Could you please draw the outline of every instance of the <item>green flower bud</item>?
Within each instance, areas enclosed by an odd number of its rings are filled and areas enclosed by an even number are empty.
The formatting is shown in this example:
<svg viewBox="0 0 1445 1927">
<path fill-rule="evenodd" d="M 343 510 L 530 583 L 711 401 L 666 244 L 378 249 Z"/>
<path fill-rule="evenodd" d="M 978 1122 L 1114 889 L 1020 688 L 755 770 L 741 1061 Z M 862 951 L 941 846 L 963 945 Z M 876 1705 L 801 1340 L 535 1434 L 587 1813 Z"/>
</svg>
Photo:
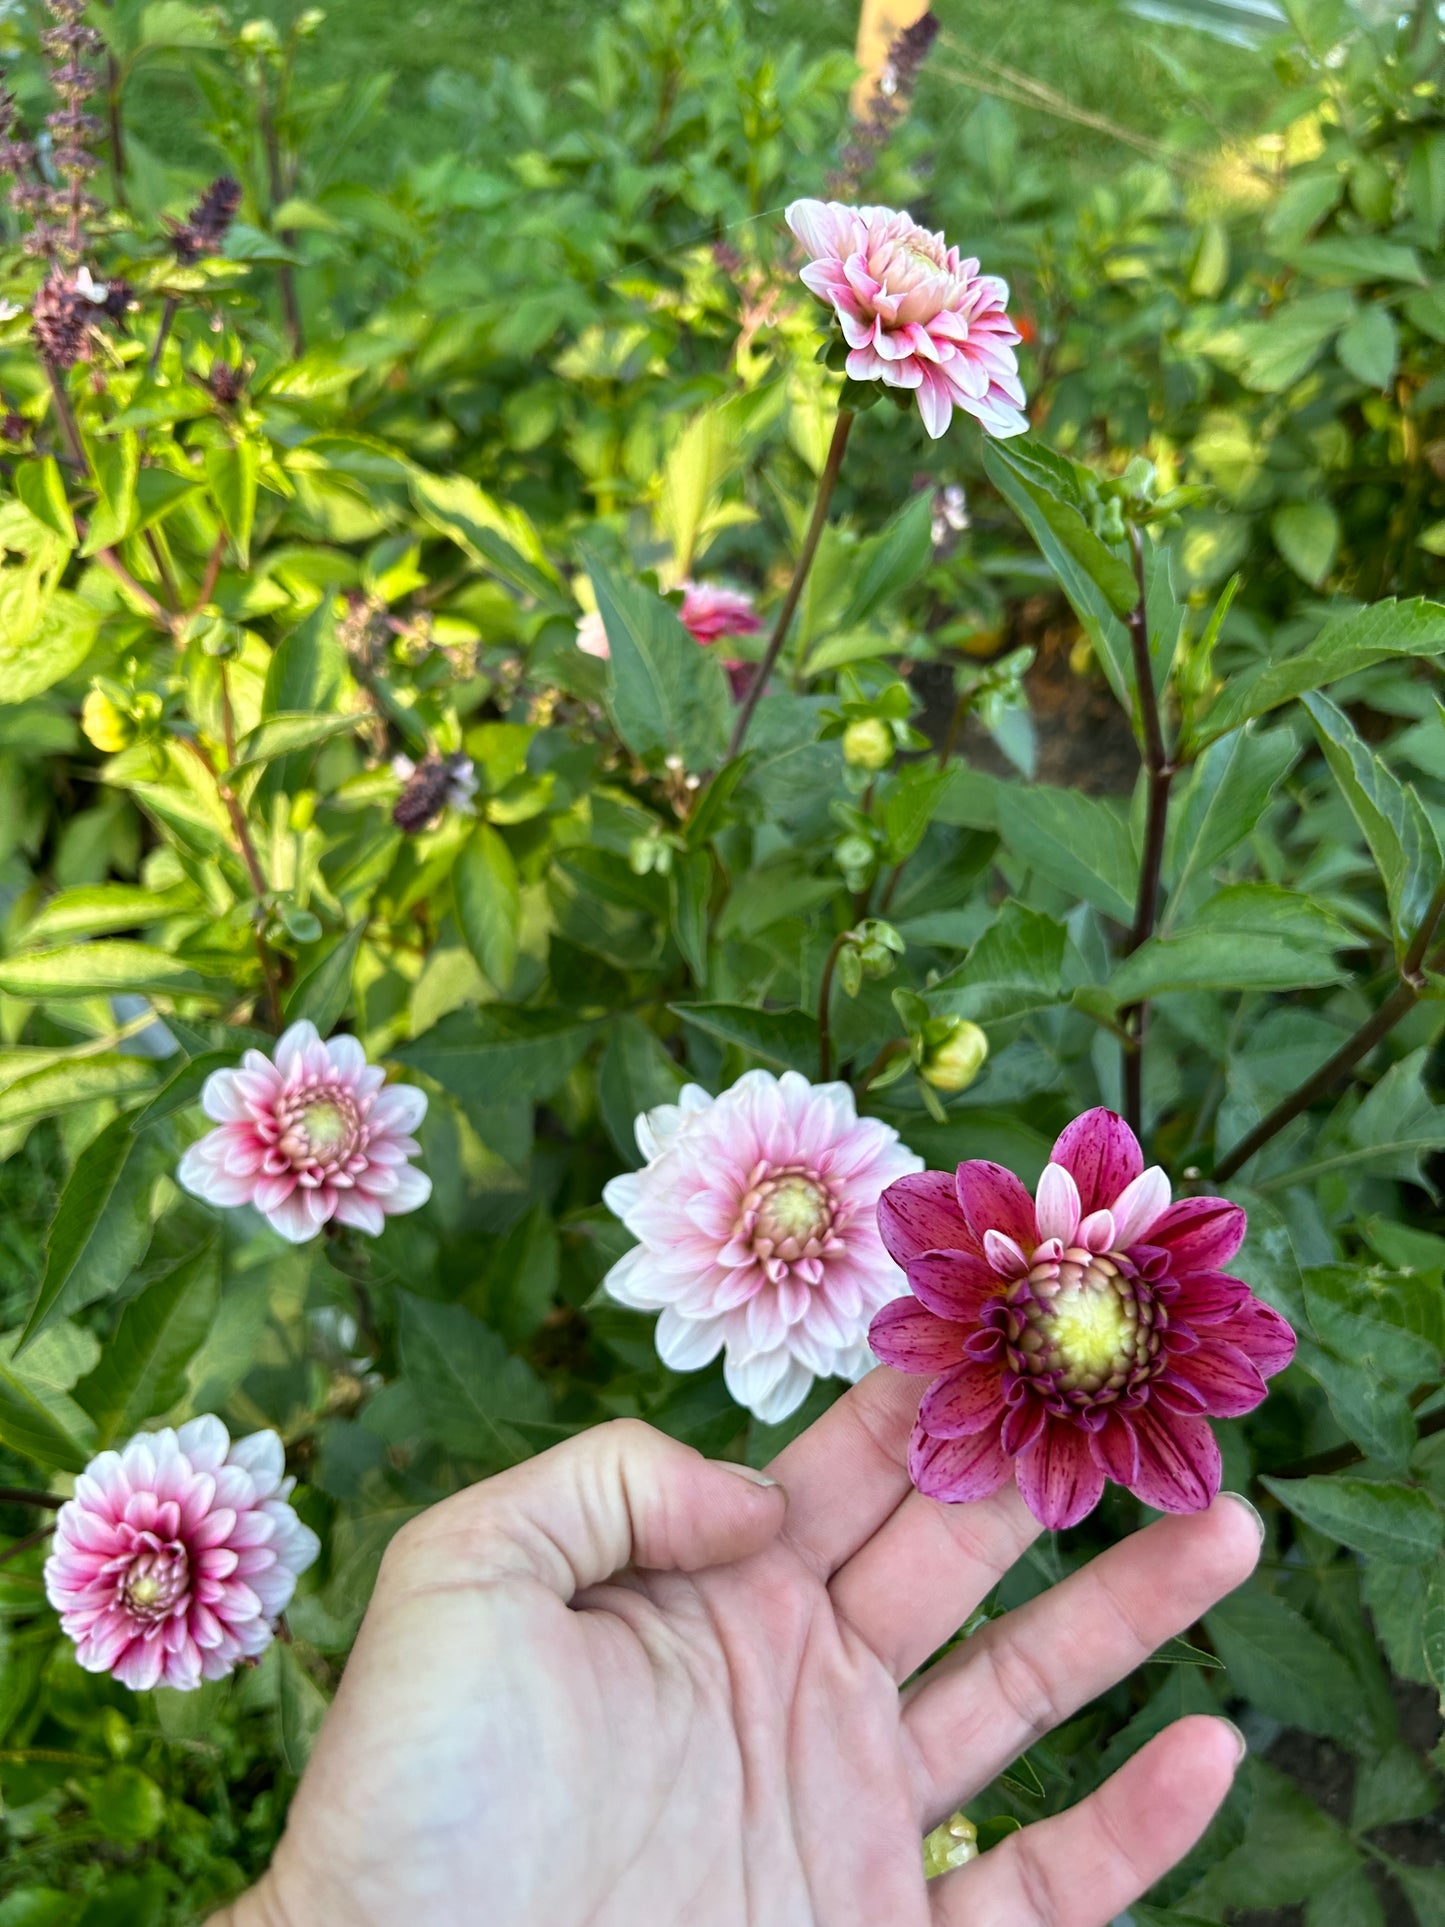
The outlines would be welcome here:
<svg viewBox="0 0 1445 1927">
<path fill-rule="evenodd" d="M 925 1052 L 919 1073 L 930 1086 L 947 1094 L 957 1093 L 967 1088 L 975 1081 L 989 1054 L 988 1039 L 980 1027 L 962 1017 L 941 1021 L 937 1027 L 941 1033 L 936 1039 L 925 1032 Z"/>
<path fill-rule="evenodd" d="M 868 838 L 856 833 L 843 837 L 835 847 L 835 859 L 846 875 L 865 874 L 872 867 L 874 860 L 874 849 Z"/>
<path fill-rule="evenodd" d="M 931 1879 L 961 1867 L 978 1855 L 977 1828 L 963 1813 L 959 1812 L 925 1837 L 924 1844 L 925 1877 Z"/>
<path fill-rule="evenodd" d="M 849 723 L 843 734 L 844 760 L 851 766 L 874 772 L 885 770 L 893 761 L 895 750 L 893 733 L 885 722 L 875 717 Z"/>
<path fill-rule="evenodd" d="M 857 953 L 863 974 L 872 981 L 888 976 L 895 967 L 895 955 L 888 945 L 876 940 L 867 940 L 860 946 Z"/>
</svg>

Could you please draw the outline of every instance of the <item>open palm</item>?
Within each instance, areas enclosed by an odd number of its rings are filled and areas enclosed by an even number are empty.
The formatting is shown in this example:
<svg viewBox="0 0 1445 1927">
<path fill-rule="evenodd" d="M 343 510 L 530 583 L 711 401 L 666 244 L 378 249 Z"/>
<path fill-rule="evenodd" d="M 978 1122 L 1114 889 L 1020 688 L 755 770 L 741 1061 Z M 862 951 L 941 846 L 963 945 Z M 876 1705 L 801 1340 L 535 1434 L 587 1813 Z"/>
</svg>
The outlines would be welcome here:
<svg viewBox="0 0 1445 1927">
<path fill-rule="evenodd" d="M 903 1453 L 919 1385 L 878 1369 L 770 1467 L 778 1485 L 759 1485 L 632 1421 L 601 1428 L 431 1509 L 396 1540 L 271 1874 L 234 1912 L 235 1927 L 570 1927 L 926 1927 L 1101 1927 L 1190 1847 L 1225 1794 L 1238 1761 L 1238 1736 L 1222 1721 L 1195 1717 L 1166 1730 L 1078 1808 L 1021 1832 L 970 1866 L 925 1885 L 919 1838 L 1051 1727 L 1125 1673 L 1249 1574 L 1260 1544 L 1251 1511 L 1226 1497 L 1205 1514 L 1160 1521 L 980 1634 L 900 1691 L 1022 1553 L 1038 1529 L 1012 1487 L 977 1505 L 947 1507 L 909 1491 Z"/>
</svg>

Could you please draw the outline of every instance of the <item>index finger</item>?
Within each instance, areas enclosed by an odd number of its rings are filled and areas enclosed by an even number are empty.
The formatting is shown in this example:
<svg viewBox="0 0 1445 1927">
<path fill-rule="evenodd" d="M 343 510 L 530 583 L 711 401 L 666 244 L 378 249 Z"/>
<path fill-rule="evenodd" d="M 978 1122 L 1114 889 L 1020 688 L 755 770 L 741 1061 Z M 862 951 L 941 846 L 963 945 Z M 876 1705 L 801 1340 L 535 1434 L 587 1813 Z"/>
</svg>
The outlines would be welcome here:
<svg viewBox="0 0 1445 1927">
<path fill-rule="evenodd" d="M 766 1468 L 789 1494 L 789 1516 L 784 1535 L 803 1559 L 825 1580 L 877 1531 L 912 1489 L 907 1467 L 907 1443 L 927 1381 L 880 1365 L 869 1372 Z"/>
</svg>

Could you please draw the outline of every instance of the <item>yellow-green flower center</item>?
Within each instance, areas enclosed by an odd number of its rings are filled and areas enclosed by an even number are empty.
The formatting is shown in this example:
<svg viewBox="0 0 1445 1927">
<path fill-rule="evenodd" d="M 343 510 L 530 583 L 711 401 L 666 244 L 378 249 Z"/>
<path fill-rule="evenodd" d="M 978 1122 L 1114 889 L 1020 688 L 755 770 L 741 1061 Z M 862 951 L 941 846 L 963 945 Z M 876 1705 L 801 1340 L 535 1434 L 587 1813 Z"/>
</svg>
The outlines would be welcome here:
<svg viewBox="0 0 1445 1927">
<path fill-rule="evenodd" d="M 335 1101 L 321 1099 L 307 1107 L 301 1121 L 312 1151 L 318 1156 L 325 1157 L 341 1150 L 351 1135 L 351 1120 Z"/>
<path fill-rule="evenodd" d="M 762 1203 L 758 1213 L 757 1228 L 759 1234 L 777 1244 L 794 1241 L 801 1247 L 825 1228 L 829 1217 L 828 1197 L 823 1187 L 814 1180 L 796 1174 L 776 1182 Z"/>
<path fill-rule="evenodd" d="M 1133 1335 L 1135 1321 L 1119 1292 L 1108 1285 L 1101 1289 L 1091 1283 L 1060 1292 L 1053 1304 L 1051 1336 L 1066 1367 L 1082 1374 L 1106 1374 Z"/>
</svg>

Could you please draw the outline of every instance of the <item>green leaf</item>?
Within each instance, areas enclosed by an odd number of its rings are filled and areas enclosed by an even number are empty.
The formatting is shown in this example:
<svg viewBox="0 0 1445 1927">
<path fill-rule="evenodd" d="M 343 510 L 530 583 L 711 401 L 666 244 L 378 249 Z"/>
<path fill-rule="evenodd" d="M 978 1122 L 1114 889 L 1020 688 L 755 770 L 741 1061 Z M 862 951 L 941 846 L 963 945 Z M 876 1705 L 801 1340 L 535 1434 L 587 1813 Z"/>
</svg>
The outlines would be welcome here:
<svg viewBox="0 0 1445 1927">
<path fill-rule="evenodd" d="M 141 468 L 136 480 L 136 506 L 131 533 L 138 534 L 164 520 L 179 503 L 194 494 L 201 484 L 196 478 L 177 474 L 162 468 Z"/>
<path fill-rule="evenodd" d="M 1436 834 L 1414 790 L 1400 782 L 1360 738 L 1345 714 L 1323 695 L 1311 692 L 1302 698 L 1331 771 L 1366 839 L 1386 887 L 1397 942 L 1407 945 L 1423 917 L 1441 873 L 1442 857 Z"/>
<path fill-rule="evenodd" d="M 1299 696 L 1392 657 L 1430 657 L 1445 651 L 1445 606 L 1417 599 L 1403 602 L 1388 600 L 1349 612 L 1330 621 L 1312 643 L 1292 656 L 1260 664 L 1231 678 L 1191 741 L 1195 751 L 1249 719 Z"/>
<path fill-rule="evenodd" d="M 1314 1332 L 1336 1355 L 1357 1365 L 1368 1374 L 1410 1387 L 1439 1375 L 1445 1342 L 1445 1305 L 1438 1282 L 1413 1274 L 1356 1265 L 1332 1265 L 1305 1269 L 1303 1277 L 1306 1310 Z"/>
<path fill-rule="evenodd" d="M 1173 885 L 1166 928 L 1177 903 L 1196 880 L 1207 876 L 1257 827 L 1274 792 L 1300 753 L 1293 731 L 1286 728 L 1263 731 L 1246 727 L 1211 745 L 1194 768 L 1188 787 L 1180 797 L 1172 817 L 1168 856 Z"/>
<path fill-rule="evenodd" d="M 983 776 L 979 771 L 956 771 L 946 796 L 940 801 L 939 819 L 997 831 L 1009 848 L 1043 877 L 1075 899 L 1082 898 L 1120 924 L 1132 924 L 1140 859 L 1129 824 L 1117 805 L 1073 791 L 1041 784 L 1025 786 Z"/>
<path fill-rule="evenodd" d="M 1304 1927 L 1385 1927 L 1385 1917 L 1378 1893 L 1363 1867 L 1355 1867 L 1311 1896 L 1305 1906 Z"/>
<path fill-rule="evenodd" d="M 843 632 L 857 627 L 878 609 L 896 601 L 926 569 L 932 557 L 932 490 L 920 489 L 890 520 L 883 530 L 864 546 L 864 559 L 847 605 L 835 626 Z"/>
<path fill-rule="evenodd" d="M 96 942 L 22 953 L 0 961 L 0 990 L 14 996 L 40 999 L 90 996 L 118 992 L 176 995 L 214 990 L 222 985 L 170 953 L 141 943 L 116 940 Z"/>
<path fill-rule="evenodd" d="M 1429 1494 L 1418 1487 L 1337 1476 L 1285 1480 L 1265 1477 L 1262 1482 L 1295 1514 L 1317 1530 L 1359 1552 L 1403 1563 L 1428 1564 L 1439 1558 L 1445 1535 L 1445 1518 Z"/>
<path fill-rule="evenodd" d="M 94 647 L 103 616 L 101 609 L 64 589 L 49 596 L 32 624 L 12 628 L 8 634 L 0 622 L 0 704 L 11 705 L 25 702 L 47 690 L 79 668 Z"/>
<path fill-rule="evenodd" d="M 650 1027 L 631 1014 L 624 1014 L 608 1025 L 607 1041 L 598 1069 L 598 1101 L 605 1126 L 619 1155 L 630 1165 L 637 1164 L 640 1155 L 634 1132 L 637 1117 L 660 1105 L 675 1103 L 685 1078 L 681 1070 Z"/>
<path fill-rule="evenodd" d="M 560 1281 L 560 1244 L 555 1223 L 545 1205 L 539 1203 L 523 1214 L 490 1255 L 480 1282 L 479 1306 L 485 1310 L 487 1322 L 497 1330 L 509 1345 L 520 1347 L 536 1334 L 552 1309 Z"/>
<path fill-rule="evenodd" d="M 399 1341 L 404 1380 L 426 1422 L 427 1433 L 447 1451 L 491 1469 L 506 1466 L 530 1456 L 530 1447 L 515 1423 L 545 1419 L 549 1408 L 545 1391 L 528 1366 L 509 1353 L 501 1337 L 462 1307 L 425 1300 L 399 1291 Z"/>
<path fill-rule="evenodd" d="M 188 1364 L 207 1337 L 220 1303 L 221 1269 L 219 1247 L 209 1244 L 145 1289 L 127 1305 L 97 1367 L 75 1387 L 75 1399 L 95 1421 L 99 1446 L 105 1447 L 138 1431 L 147 1419 L 169 1412 L 185 1394 Z"/>
<path fill-rule="evenodd" d="M 583 553 L 609 641 L 609 705 L 617 731 L 632 752 L 644 759 L 678 756 L 687 772 L 713 770 L 723 759 L 733 710 L 725 673 L 716 651 L 701 648 L 689 634 L 670 605 L 643 584 L 614 575 L 597 557 Z"/>
<path fill-rule="evenodd" d="M 91 1455 L 91 1426 L 87 1414 L 66 1395 L 77 1379 L 94 1365 L 100 1347 L 92 1335 L 71 1324 L 58 1324 L 40 1336 L 23 1362 L 15 1360 L 19 1340 L 13 1335 L 0 1340 L 0 1441 L 24 1458 L 67 1472 L 81 1472 Z"/>
<path fill-rule="evenodd" d="M 1445 1716 L 1445 1566 L 1437 1565 L 1428 1578 L 1421 1627 L 1424 1662 L 1429 1677 L 1436 1690 L 1441 1711 Z"/>
<path fill-rule="evenodd" d="M 420 1037 L 395 1049 L 397 1059 L 426 1075 L 464 1101 L 492 1105 L 515 1099 L 536 1101 L 559 1089 L 595 1035 L 595 1026 L 561 1010 L 531 1010 L 497 1004 L 449 1014 Z"/>
<path fill-rule="evenodd" d="M 810 1013 L 800 1010 L 763 1010 L 747 1004 L 716 1003 L 669 1006 L 675 1014 L 690 1026 L 729 1045 L 735 1045 L 762 1062 L 780 1070 L 794 1069 L 808 1076 L 816 1076 L 819 1059 L 817 1019 Z"/>
<path fill-rule="evenodd" d="M 236 760 L 229 774 L 237 776 L 287 755 L 317 747 L 341 734 L 356 730 L 367 720 L 365 714 L 314 714 L 272 713 L 238 742 Z"/>
<path fill-rule="evenodd" d="M 108 1098 L 124 1098 L 150 1089 L 156 1080 L 155 1060 L 137 1056 L 107 1053 L 83 1058 L 62 1059 L 41 1066 L 6 1083 L 0 1094 L 0 1126 L 29 1123 L 75 1106 Z"/>
<path fill-rule="evenodd" d="M 566 609 L 569 602 L 535 528 L 523 510 L 497 501 L 466 476 L 437 477 L 415 470 L 410 474 L 410 490 L 418 511 L 430 525 L 453 541 L 475 561 L 555 613 Z"/>
<path fill-rule="evenodd" d="M 1312 586 L 1319 587 L 1328 575 L 1337 554 L 1341 533 L 1338 515 L 1327 503 L 1290 503 L 1276 510 L 1271 522 L 1271 532 L 1278 552 L 1294 571 Z"/>
<path fill-rule="evenodd" d="M 39 523 L 55 534 L 69 547 L 75 547 L 78 537 L 59 464 L 53 456 L 17 462 L 13 472 L 14 488 L 19 499 Z"/>
<path fill-rule="evenodd" d="M 131 430 L 90 440 L 88 446 L 99 498 L 90 518 L 82 553 L 91 556 L 102 548 L 113 546 L 131 533 L 136 515 L 140 449 L 138 436 Z"/>
<path fill-rule="evenodd" d="M 1306 373 L 1331 337 L 1351 320 L 1355 312 L 1355 298 L 1344 289 L 1307 296 L 1279 307 L 1264 321 L 1243 323 L 1234 332 L 1242 352 L 1241 377 L 1246 386 L 1260 393 L 1275 394 L 1291 388 Z"/>
<path fill-rule="evenodd" d="M 1088 634 L 1100 664 L 1125 712 L 1133 713 L 1133 690 L 1129 634 L 1120 618 L 1134 607 L 1138 597 L 1132 569 L 1094 534 L 1084 513 L 1082 470 L 1040 443 L 984 439 L 983 459 L 989 478 L 1019 515 L 1042 552 Z"/>
<path fill-rule="evenodd" d="M 188 1060 L 175 1070 L 149 1104 L 130 1116 L 131 1128 L 136 1132 L 152 1129 L 177 1112 L 188 1108 L 199 1100 L 206 1080 L 216 1070 L 235 1068 L 242 1048 L 239 1042 L 235 1047 L 202 1053 Z"/>
<path fill-rule="evenodd" d="M 205 472 L 210 492 L 242 569 L 249 567 L 251 538 L 254 525 L 260 464 L 260 450 L 253 441 L 244 440 L 209 449 L 205 460 Z"/>
<path fill-rule="evenodd" d="M 278 1642 L 275 1647 L 277 1672 L 277 1722 L 281 1754 L 289 1771 L 298 1776 L 304 1771 L 328 1708 L 327 1697 L 303 1665 L 294 1645 Z"/>
<path fill-rule="evenodd" d="M 1350 941 L 1349 933 L 1330 912 L 1310 898 L 1267 883 L 1247 883 L 1227 887 L 1208 900 L 1174 935 L 1150 938 L 1119 965 L 1110 980 L 1109 992 L 1122 1006 L 1166 992 L 1202 989 L 1287 989 L 1338 982 L 1346 976 L 1335 960 L 1335 952 Z"/>
<path fill-rule="evenodd" d="M 288 1024 L 305 1019 L 311 1021 L 323 1037 L 328 1036 L 344 1015 L 350 1001 L 355 962 L 367 926 L 363 923 L 358 923 L 335 940 L 330 947 L 294 984 L 285 1001 L 285 1016 Z"/>
<path fill-rule="evenodd" d="M 1374 306 L 1364 310 L 1340 335 L 1336 344 L 1336 352 L 1345 369 L 1367 387 L 1379 391 L 1387 390 L 1393 382 L 1399 358 L 1399 331 L 1392 314 L 1384 307 Z"/>
<path fill-rule="evenodd" d="M 1369 1711 L 1360 1682 L 1336 1648 L 1285 1602 L 1250 1583 L 1219 1604 L 1205 1621 L 1213 1646 L 1229 1671 L 1231 1689 L 1270 1717 L 1310 1732 L 1356 1741 L 1369 1726 Z"/>
<path fill-rule="evenodd" d="M 1064 925 L 1020 902 L 1009 899 L 963 961 L 928 991 L 929 1008 L 937 1015 L 958 1015 L 980 1023 L 997 1022 L 1058 1003 L 1062 996 L 1062 969 L 1069 936 Z"/>
<path fill-rule="evenodd" d="M 198 900 L 193 887 L 181 883 L 161 890 L 112 882 L 63 890 L 44 903 L 26 927 L 25 938 L 29 944 L 47 939 L 85 937 L 136 928 L 196 909 Z"/>
<path fill-rule="evenodd" d="M 505 994 L 516 966 L 521 920 L 521 889 L 517 869 L 507 842 L 489 823 L 478 822 L 452 869 L 452 890 L 458 925 L 477 965 L 496 990 Z"/>
<path fill-rule="evenodd" d="M 314 611 L 279 642 L 268 665 L 261 713 L 267 718 L 285 714 L 329 712 L 341 706 L 349 677 L 345 654 L 337 638 L 332 597 L 324 596 Z"/>
<path fill-rule="evenodd" d="M 126 1115 L 115 1118 L 79 1155 L 66 1182 L 48 1232 L 45 1268 L 40 1288 L 21 1337 L 22 1350 L 59 1317 L 117 1291 L 143 1257 L 151 1236 L 150 1198 L 156 1180 L 173 1153 L 163 1134 L 136 1136 Z"/>
<path fill-rule="evenodd" d="M 1324 1390 L 1333 1414 L 1342 1431 L 1360 1447 L 1363 1453 L 1391 1471 L 1405 1472 L 1417 1439 L 1417 1427 L 1404 1391 L 1382 1380 L 1370 1369 L 1340 1358 L 1301 1335 L 1296 1361 Z"/>
<path fill-rule="evenodd" d="M 896 864 L 906 861 L 916 851 L 928 829 L 940 799 L 951 783 L 951 772 L 928 762 L 905 765 L 890 782 L 878 813 L 887 841 L 887 861 Z"/>
</svg>

